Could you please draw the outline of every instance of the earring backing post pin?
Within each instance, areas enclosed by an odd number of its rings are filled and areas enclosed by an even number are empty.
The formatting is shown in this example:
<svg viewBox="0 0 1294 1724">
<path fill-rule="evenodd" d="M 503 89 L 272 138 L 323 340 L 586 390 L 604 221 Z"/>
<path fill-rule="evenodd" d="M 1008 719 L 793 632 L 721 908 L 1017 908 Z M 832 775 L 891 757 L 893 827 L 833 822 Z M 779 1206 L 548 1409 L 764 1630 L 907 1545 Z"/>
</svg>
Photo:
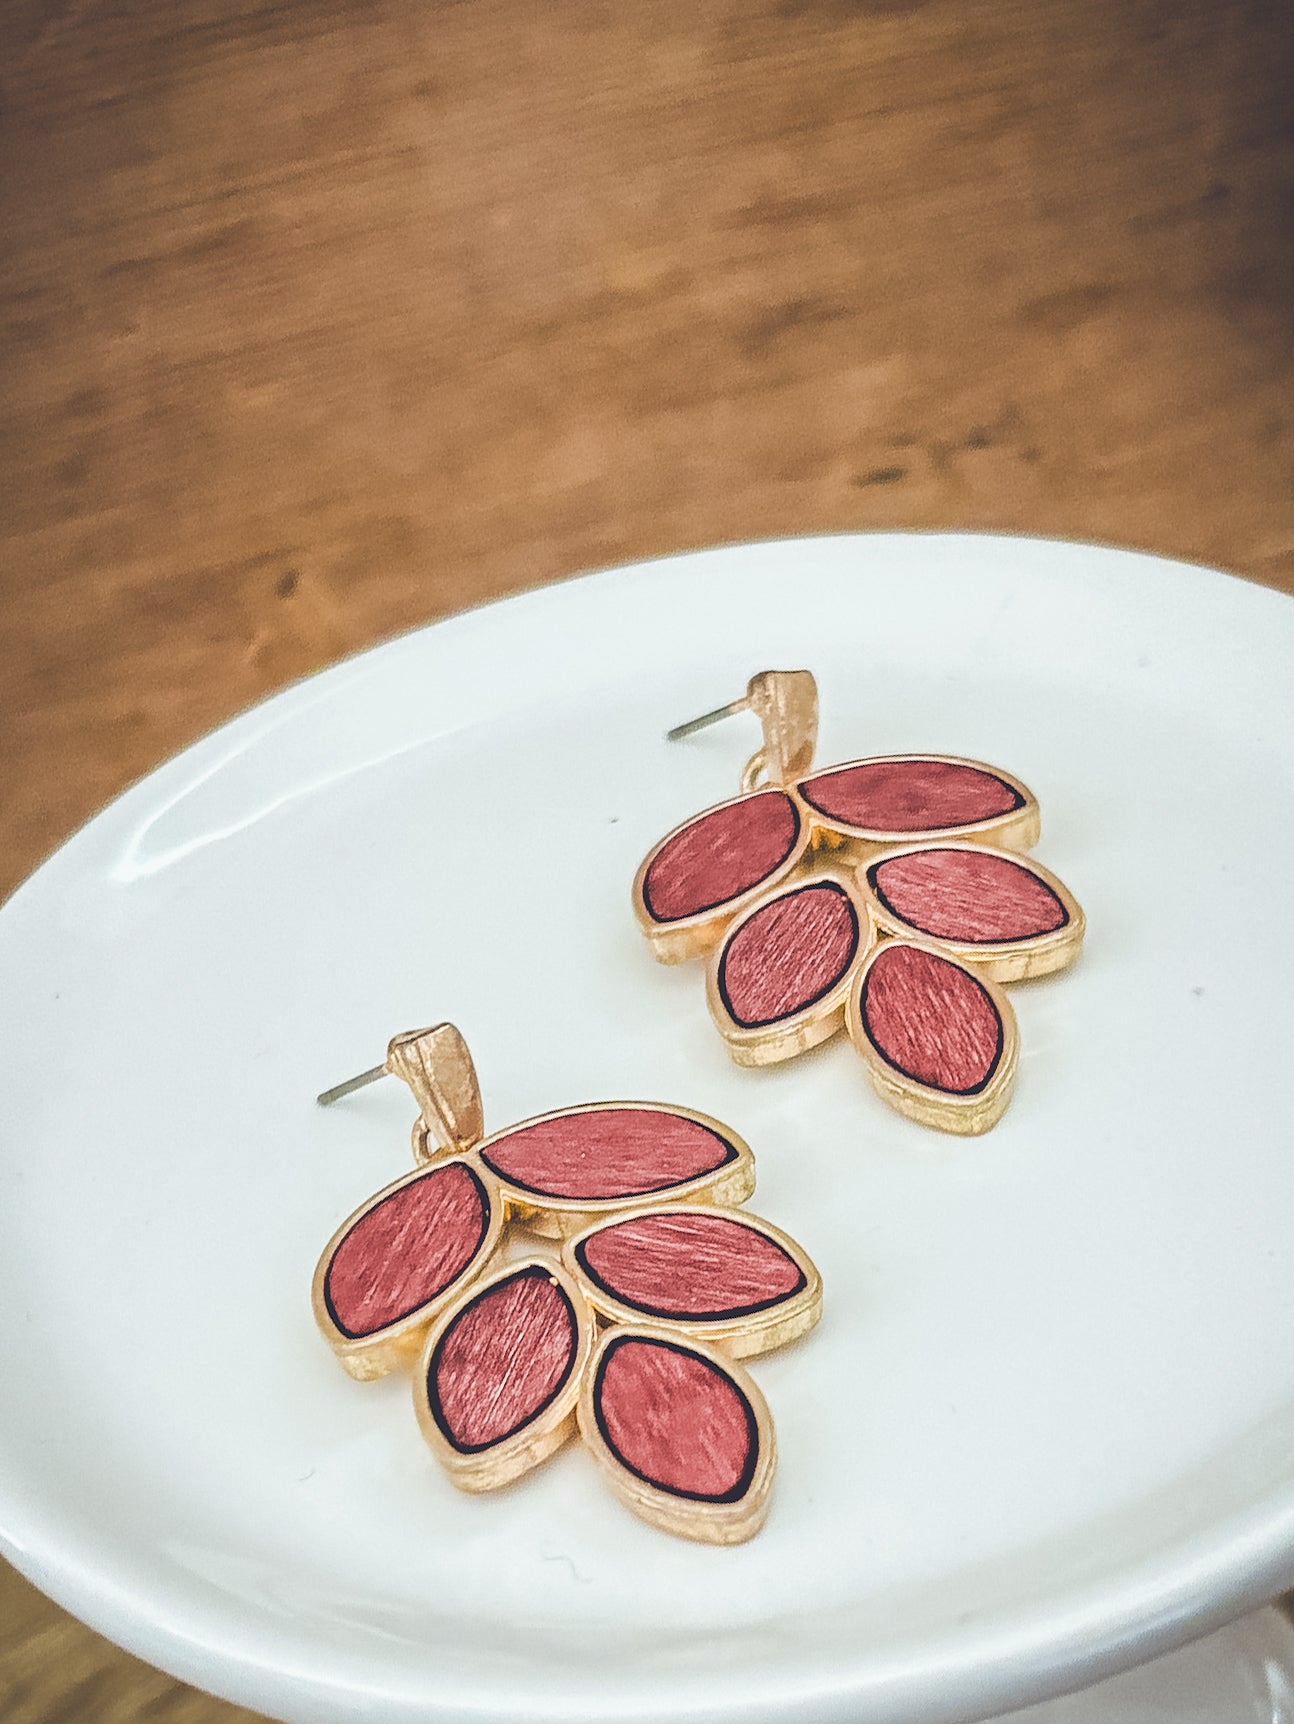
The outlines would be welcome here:
<svg viewBox="0 0 1294 1724">
<path fill-rule="evenodd" d="M 381 1064 L 349 1079 L 319 1094 L 315 1099 L 320 1106 L 327 1106 L 387 1075 L 389 1070 L 385 1064 Z"/>
<path fill-rule="evenodd" d="M 731 715 L 749 708 L 748 696 L 744 696 L 673 728 L 666 732 L 666 739 L 672 741 L 680 740 Z"/>
</svg>

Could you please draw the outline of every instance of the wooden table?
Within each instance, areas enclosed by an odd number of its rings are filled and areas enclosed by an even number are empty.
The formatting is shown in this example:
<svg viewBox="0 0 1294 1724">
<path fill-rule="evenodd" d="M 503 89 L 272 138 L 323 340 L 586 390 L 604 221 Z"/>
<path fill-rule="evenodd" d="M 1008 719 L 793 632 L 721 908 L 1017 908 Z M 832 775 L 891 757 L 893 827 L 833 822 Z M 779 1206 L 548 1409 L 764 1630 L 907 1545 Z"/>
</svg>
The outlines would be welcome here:
<svg viewBox="0 0 1294 1724">
<path fill-rule="evenodd" d="M 959 527 L 1091 537 L 1209 561 L 1294 591 L 1294 137 L 1289 106 L 1294 36 L 1279 0 L 654 0 L 643 6 L 509 0 L 174 0 L 10 0 L 0 72 L 5 387 L 0 397 L 0 894 L 112 794 L 237 709 L 333 658 L 452 609 L 596 565 L 711 542 L 835 529 Z M 240 1716 L 119 1655 L 0 1570 L 0 1715 L 10 1724 L 67 1718 L 213 1724 Z"/>
</svg>

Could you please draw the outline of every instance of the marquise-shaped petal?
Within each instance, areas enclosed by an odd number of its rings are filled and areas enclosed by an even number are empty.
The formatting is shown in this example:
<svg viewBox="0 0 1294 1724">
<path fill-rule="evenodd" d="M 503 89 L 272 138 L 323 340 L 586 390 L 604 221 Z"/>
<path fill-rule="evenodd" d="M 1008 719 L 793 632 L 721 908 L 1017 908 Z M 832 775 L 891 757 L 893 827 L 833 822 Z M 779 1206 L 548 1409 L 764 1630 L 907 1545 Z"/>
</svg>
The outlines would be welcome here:
<svg viewBox="0 0 1294 1724">
<path fill-rule="evenodd" d="M 708 1542 L 731 1543 L 750 1537 L 764 1520 L 775 1462 L 773 1429 L 761 1394 L 742 1368 L 702 1345 L 677 1341 L 657 1330 L 624 1327 L 608 1330 L 595 1355 L 580 1404 L 580 1430 L 616 1494 L 636 1513 L 667 1530 Z"/>
<path fill-rule="evenodd" d="M 697 816 L 663 842 L 646 868 L 642 896 L 650 915 L 658 922 L 675 922 L 726 903 L 760 883 L 788 857 L 799 834 L 799 815 L 792 798 L 780 789 L 772 788 L 749 794 Z"/>
<path fill-rule="evenodd" d="M 522 1474 L 571 1435 L 581 1367 L 591 1344 L 592 1324 L 584 1299 L 563 1270 L 545 1260 L 507 1266 L 463 1296 L 429 1336 L 415 1385 L 415 1404 L 422 1430 L 458 1485 L 471 1490 L 492 1489 Z"/>
<path fill-rule="evenodd" d="M 813 812 L 815 823 L 829 832 L 870 843 L 895 844 L 934 835 L 957 835 L 990 838 L 1011 848 L 1027 848 L 1037 840 L 1039 826 L 1037 802 L 1025 786 L 1004 771 L 973 761 L 935 754 L 870 758 L 819 771 L 798 782 L 797 791 Z"/>
<path fill-rule="evenodd" d="M 748 1356 L 786 1343 L 813 1326 L 821 1312 L 821 1282 L 816 1268 L 794 1241 L 773 1226 L 737 1210 L 671 1205 L 603 1222 L 567 1243 L 563 1254 L 595 1311 L 619 1322 L 652 1319 L 669 1322 L 673 1329 L 712 1341 L 733 1356 Z"/>
<path fill-rule="evenodd" d="M 809 839 L 796 800 L 781 788 L 771 787 L 748 793 L 694 817 L 662 840 L 640 866 L 633 892 L 636 914 L 658 958 L 673 963 L 708 950 L 725 924 L 754 894 L 775 883 L 793 869 Z"/>
<path fill-rule="evenodd" d="M 849 1019 L 850 1035 L 867 1062 L 874 1088 L 902 1113 L 940 1129 L 964 1133 L 982 1132 L 998 1119 L 1009 1097 L 1018 1055 L 1013 1010 L 999 988 L 938 950 L 896 939 L 879 945 L 863 966 L 850 997 Z"/>
<path fill-rule="evenodd" d="M 851 971 L 871 940 L 871 930 L 848 882 L 833 875 L 819 875 L 807 882 L 787 885 L 757 901 L 729 930 L 711 964 L 708 991 L 711 1014 L 739 1064 L 760 1064 L 790 1057 L 827 1038 L 840 1027 Z"/>
<path fill-rule="evenodd" d="M 321 1256 L 315 1279 L 315 1311 L 322 1330 L 351 1374 L 366 1380 L 404 1364 L 416 1353 L 426 1327 L 494 1250 L 502 1221 L 502 1207 L 492 1183 L 464 1159 L 454 1159 L 404 1177 L 377 1194 L 345 1221 Z"/>
<path fill-rule="evenodd" d="M 1059 879 L 1036 862 L 990 847 L 963 844 L 922 846 L 886 852 L 860 869 L 860 884 L 874 920 L 883 931 L 937 941 L 998 980 L 1011 980 L 1053 972 L 1074 959 L 1081 944 L 1085 924 L 1080 908 Z"/>
<path fill-rule="evenodd" d="M 857 951 L 860 937 L 859 916 L 846 890 L 832 882 L 815 882 L 782 892 L 774 901 L 765 903 L 724 942 L 718 968 L 720 994 L 732 1019 L 743 1027 L 761 1027 L 792 1016 L 819 1001 L 845 974 Z"/>
<path fill-rule="evenodd" d="M 640 1205 L 643 1199 L 668 1195 L 714 1202 L 741 1202 L 753 1187 L 753 1161 L 748 1147 L 738 1136 L 702 1114 L 645 1103 L 580 1106 L 524 1122 L 485 1141 L 475 1153 L 499 1180 L 508 1201 L 533 1212 L 531 1223 L 542 1231 L 571 1232 L 606 1211 Z"/>
</svg>

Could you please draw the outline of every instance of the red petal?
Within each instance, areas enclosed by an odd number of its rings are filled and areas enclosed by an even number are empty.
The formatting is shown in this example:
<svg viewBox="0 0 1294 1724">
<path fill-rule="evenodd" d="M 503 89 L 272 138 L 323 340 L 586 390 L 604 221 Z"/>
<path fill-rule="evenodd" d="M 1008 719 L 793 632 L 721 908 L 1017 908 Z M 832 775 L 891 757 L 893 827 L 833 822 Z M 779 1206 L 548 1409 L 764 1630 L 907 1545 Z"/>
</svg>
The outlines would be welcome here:
<svg viewBox="0 0 1294 1724">
<path fill-rule="evenodd" d="M 578 1347 L 578 1322 L 565 1291 L 544 1268 L 532 1265 L 491 1286 L 463 1309 L 440 1338 L 429 1364 L 427 1387 L 429 1403 L 438 1426 L 455 1449 L 470 1454 L 493 1446 L 525 1427 L 551 1403 L 569 1377 Z"/>
<path fill-rule="evenodd" d="M 985 768 L 963 763 L 916 757 L 902 759 L 862 761 L 825 771 L 803 780 L 797 787 L 807 803 L 829 818 L 864 830 L 884 833 L 938 831 L 972 824 L 1012 812 L 1025 803 L 1021 793 Z"/>
<path fill-rule="evenodd" d="M 543 1197 L 579 1200 L 610 1200 L 665 1191 L 713 1171 L 738 1157 L 734 1146 L 705 1125 L 670 1111 L 641 1108 L 598 1108 L 557 1115 L 521 1125 L 480 1147 L 481 1160 L 514 1188 Z"/>
<path fill-rule="evenodd" d="M 335 1249 L 323 1286 L 329 1313 L 343 1334 L 351 1338 L 371 1335 L 405 1317 L 443 1292 L 464 1270 L 481 1245 L 490 1220 L 490 1204 L 483 1185 L 467 1165 L 452 1161 L 404 1184 L 361 1216 Z"/>
<path fill-rule="evenodd" d="M 979 848 L 932 848 L 881 860 L 868 868 L 868 881 L 886 909 L 921 933 L 962 943 L 995 943 L 1029 939 L 1065 926 L 1069 915 L 1053 890 L 1024 864 Z"/>
<path fill-rule="evenodd" d="M 924 950 L 897 942 L 882 948 L 863 979 L 859 1017 L 870 1042 L 889 1064 L 922 1084 L 953 1094 L 975 1094 L 988 1084 L 1000 1061 L 1004 1043 L 1003 1025 L 995 1005 L 982 983 L 961 966 Z"/>
<path fill-rule="evenodd" d="M 754 913 L 729 937 L 718 963 L 718 988 L 723 1004 L 736 1024 L 749 1029 L 789 1017 L 825 996 L 847 971 L 858 950 L 860 935 L 858 915 L 846 891 L 834 882 L 824 881 L 786 890 Z"/>
<path fill-rule="evenodd" d="M 800 834 L 800 817 L 790 796 L 776 788 L 751 794 L 699 816 L 666 840 L 648 867 L 643 883 L 643 898 L 650 915 L 658 922 L 676 921 L 713 908 L 735 898 L 772 874 L 790 855 Z"/>
<path fill-rule="evenodd" d="M 663 1210 L 608 1224 L 584 1239 L 574 1251 L 577 1262 L 592 1282 L 619 1301 L 657 1318 L 723 1320 L 760 1311 L 791 1298 L 807 1283 L 800 1266 L 781 1246 L 754 1227 L 719 1213 Z"/>
<path fill-rule="evenodd" d="M 754 1411 L 735 1382 L 719 1367 L 681 1344 L 631 1335 L 610 1341 L 601 1359 L 593 1394 L 594 1413 L 601 1433 L 616 1459 L 634 1474 L 656 1488 L 678 1496 L 711 1502 L 735 1502 L 747 1493 L 758 1461 L 758 1433 Z"/>
</svg>

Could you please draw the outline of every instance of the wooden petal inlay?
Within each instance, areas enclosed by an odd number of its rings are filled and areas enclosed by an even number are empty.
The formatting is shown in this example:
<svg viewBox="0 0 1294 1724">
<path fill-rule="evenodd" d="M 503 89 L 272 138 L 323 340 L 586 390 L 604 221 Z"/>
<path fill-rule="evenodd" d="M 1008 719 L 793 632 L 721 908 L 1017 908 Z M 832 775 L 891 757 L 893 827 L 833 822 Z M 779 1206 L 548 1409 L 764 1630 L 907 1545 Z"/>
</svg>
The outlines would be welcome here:
<svg viewBox="0 0 1294 1724">
<path fill-rule="evenodd" d="M 565 1289 L 541 1267 L 530 1266 L 491 1286 L 459 1312 L 434 1349 L 428 1372 L 427 1391 L 432 1414 L 445 1437 L 459 1453 L 476 1453 L 500 1443 L 534 1420 L 556 1397 L 570 1375 L 578 1349 L 578 1323 Z"/>
<path fill-rule="evenodd" d="M 1069 916 L 1056 893 L 1025 864 L 970 846 L 963 848 L 934 848 L 881 860 L 868 870 L 868 879 L 883 906 L 920 933 L 965 944 L 1010 942 L 1030 939 L 1065 926 Z"/>
<path fill-rule="evenodd" d="M 515 1188 L 541 1196 L 567 1200 L 608 1200 L 664 1192 L 709 1173 L 736 1159 L 736 1148 L 705 1125 L 681 1115 L 647 1108 L 600 1108 L 564 1114 L 523 1124 L 480 1148 L 483 1162 Z"/>
<path fill-rule="evenodd" d="M 718 982 L 720 996 L 733 1021 L 745 1029 L 770 1024 L 791 1016 L 823 997 L 845 974 L 857 953 L 860 936 L 858 914 L 845 889 L 832 881 L 823 881 L 787 890 L 755 912 L 729 936 L 719 959 Z"/>
<path fill-rule="evenodd" d="M 723 1370 L 682 1344 L 630 1335 L 609 1344 L 600 1361 L 592 1400 L 600 1433 L 618 1462 L 649 1485 L 677 1496 L 715 1503 L 739 1501 L 749 1488 L 760 1455 L 755 1413 L 739 1387 Z"/>
<path fill-rule="evenodd" d="M 890 1065 L 921 1084 L 952 1094 L 975 1094 L 991 1080 L 1000 1060 L 1004 1043 L 1003 1025 L 994 1002 L 981 982 L 958 964 L 918 948 L 896 942 L 882 948 L 864 977 L 860 1000 L 860 1022 L 870 1042 Z"/>
<path fill-rule="evenodd" d="M 362 1215 L 337 1246 L 325 1275 L 324 1290 L 328 1311 L 341 1333 L 352 1339 L 371 1335 L 410 1315 L 445 1291 L 469 1264 L 483 1242 L 490 1218 L 490 1203 L 480 1179 L 462 1162 L 450 1162 L 403 1185 Z"/>
<path fill-rule="evenodd" d="M 576 1258 L 589 1280 L 616 1299 L 648 1316 L 666 1319 L 721 1321 L 767 1309 L 794 1296 L 807 1284 L 803 1272 L 789 1253 L 759 1230 L 722 1213 L 663 1210 L 611 1223 L 584 1239 L 576 1249 Z"/>
<path fill-rule="evenodd" d="M 864 830 L 885 833 L 934 832 L 976 823 L 1010 813 L 1024 804 L 1020 792 L 987 770 L 968 764 L 915 757 L 910 759 L 862 761 L 813 775 L 797 786 L 806 801 L 829 819 Z"/>
<path fill-rule="evenodd" d="M 651 862 L 643 882 L 643 897 L 648 912 L 658 922 L 676 921 L 712 909 L 746 892 L 773 873 L 788 858 L 800 834 L 800 817 L 790 796 L 776 788 L 760 791 L 703 814 L 668 839 Z"/>
</svg>

